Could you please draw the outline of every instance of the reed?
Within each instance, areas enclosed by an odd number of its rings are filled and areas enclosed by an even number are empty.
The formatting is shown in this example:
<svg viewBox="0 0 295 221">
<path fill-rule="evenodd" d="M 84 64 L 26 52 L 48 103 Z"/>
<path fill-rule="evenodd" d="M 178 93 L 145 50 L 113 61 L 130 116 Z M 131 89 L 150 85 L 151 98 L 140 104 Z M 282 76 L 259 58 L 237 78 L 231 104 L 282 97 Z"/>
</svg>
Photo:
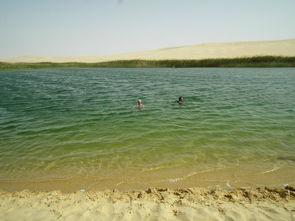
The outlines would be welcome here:
<svg viewBox="0 0 295 221">
<path fill-rule="evenodd" d="M 295 67 L 295 57 L 269 56 L 258 56 L 256 57 L 227 58 L 215 59 L 189 60 L 120 60 L 104 62 L 92 63 L 82 63 L 78 62 L 58 63 L 45 62 L 35 63 L 10 63 L 0 62 L 0 70 L 27 69 L 52 68 L 93 68 L 97 67 L 110 68 L 177 68 L 200 67 Z"/>
</svg>

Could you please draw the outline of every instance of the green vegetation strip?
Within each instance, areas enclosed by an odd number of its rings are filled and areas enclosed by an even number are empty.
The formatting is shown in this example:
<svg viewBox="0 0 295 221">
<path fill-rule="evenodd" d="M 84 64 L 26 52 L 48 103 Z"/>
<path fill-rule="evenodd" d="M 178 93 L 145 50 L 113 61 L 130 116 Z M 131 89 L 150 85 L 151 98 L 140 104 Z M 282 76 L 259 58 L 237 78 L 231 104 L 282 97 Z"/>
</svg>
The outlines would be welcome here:
<svg viewBox="0 0 295 221">
<path fill-rule="evenodd" d="M 172 67 L 176 68 L 197 67 L 295 67 L 295 57 L 268 56 L 258 56 L 256 57 L 230 58 L 216 59 L 189 60 L 121 60 L 105 62 L 93 63 L 80 63 L 78 62 L 60 63 L 43 62 L 37 63 L 10 63 L 0 62 L 0 70 L 28 69 L 49 68 L 93 68 L 97 67 L 110 68 L 159 68 Z"/>
</svg>

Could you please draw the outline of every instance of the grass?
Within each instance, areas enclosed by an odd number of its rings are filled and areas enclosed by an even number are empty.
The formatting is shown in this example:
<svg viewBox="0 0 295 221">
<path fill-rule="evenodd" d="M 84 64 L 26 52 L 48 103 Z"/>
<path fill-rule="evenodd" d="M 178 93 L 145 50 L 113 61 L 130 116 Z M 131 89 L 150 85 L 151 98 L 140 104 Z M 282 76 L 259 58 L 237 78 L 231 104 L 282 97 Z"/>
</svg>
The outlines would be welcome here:
<svg viewBox="0 0 295 221">
<path fill-rule="evenodd" d="M 232 58 L 214 59 L 190 60 L 122 60 L 105 62 L 93 63 L 81 63 L 77 62 L 63 63 L 53 63 L 49 62 L 31 63 L 10 63 L 0 62 L 0 70 L 32 69 L 49 68 L 93 68 L 97 67 L 110 68 L 162 68 L 169 67 L 175 68 L 198 67 L 295 67 L 295 57 L 269 56 L 259 56 L 255 57 Z"/>
</svg>

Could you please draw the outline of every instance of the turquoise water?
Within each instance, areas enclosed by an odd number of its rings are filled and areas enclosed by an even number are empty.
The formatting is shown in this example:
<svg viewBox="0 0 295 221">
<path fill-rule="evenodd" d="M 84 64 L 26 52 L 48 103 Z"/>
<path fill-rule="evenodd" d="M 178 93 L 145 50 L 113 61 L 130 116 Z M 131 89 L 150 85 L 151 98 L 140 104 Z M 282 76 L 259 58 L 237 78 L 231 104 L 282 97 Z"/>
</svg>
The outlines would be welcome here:
<svg viewBox="0 0 295 221">
<path fill-rule="evenodd" d="M 271 165 L 295 166 L 295 68 L 195 68 L 193 69 L 57 69 L 6 71 L 0 71 L 0 180 L 14 180 L 26 178 L 36 179 L 63 178 L 79 174 L 84 176 L 102 174 L 109 177 L 115 171 L 166 169 L 214 168 L 255 162 L 256 167 L 268 161 Z M 138 98 L 142 99 L 145 108 L 139 110 L 134 107 Z M 174 101 L 180 96 L 184 96 L 185 104 L 179 105 Z"/>
</svg>

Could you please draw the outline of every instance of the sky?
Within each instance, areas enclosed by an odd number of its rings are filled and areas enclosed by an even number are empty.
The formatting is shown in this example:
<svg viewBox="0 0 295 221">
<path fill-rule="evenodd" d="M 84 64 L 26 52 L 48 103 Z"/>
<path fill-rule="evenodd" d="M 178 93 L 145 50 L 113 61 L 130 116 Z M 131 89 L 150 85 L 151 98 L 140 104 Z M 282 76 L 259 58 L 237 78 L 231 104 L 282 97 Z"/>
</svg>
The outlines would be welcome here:
<svg viewBox="0 0 295 221">
<path fill-rule="evenodd" d="M 134 51 L 145 50 L 213 42 L 246 41 L 288 39 L 295 38 L 295 0 L 0 0 L 0 58 L 32 55 L 36 56 L 103 55 Z"/>
</svg>

